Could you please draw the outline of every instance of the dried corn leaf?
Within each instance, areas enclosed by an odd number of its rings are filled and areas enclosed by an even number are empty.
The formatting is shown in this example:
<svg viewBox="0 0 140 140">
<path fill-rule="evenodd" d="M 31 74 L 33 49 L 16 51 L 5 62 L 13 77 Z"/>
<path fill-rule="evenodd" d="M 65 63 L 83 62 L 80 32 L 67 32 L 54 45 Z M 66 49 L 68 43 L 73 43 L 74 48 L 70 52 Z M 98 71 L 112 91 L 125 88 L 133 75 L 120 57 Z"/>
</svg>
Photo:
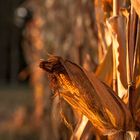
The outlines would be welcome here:
<svg viewBox="0 0 140 140">
<path fill-rule="evenodd" d="M 105 58 L 102 63 L 98 66 L 96 71 L 95 74 L 99 79 L 106 83 L 106 84 L 111 86 L 113 78 L 112 75 L 113 77 L 113 68 L 112 70 L 113 66 L 112 58 L 113 60 L 112 56 L 113 58 L 112 53 L 112 47 L 109 47 L 106 55 Z"/>
<path fill-rule="evenodd" d="M 135 105 L 135 113 L 134 117 L 135 115 L 136 124 L 140 129 L 140 39 L 137 44 L 138 44 L 139 48 L 138 49 L 137 57 L 136 70 L 137 77 L 136 80 L 136 90 Z"/>
<path fill-rule="evenodd" d="M 113 52 L 114 57 L 115 61 L 114 59 L 116 65 L 115 66 L 116 73 L 117 85 L 118 96 L 121 98 L 124 98 L 122 97 L 127 96 L 127 85 L 126 68 L 126 49 L 125 45 L 126 47 L 125 32 L 125 18 L 121 16 L 114 16 L 116 17 L 111 17 L 107 22 L 108 28 L 110 29 L 113 42 Z M 114 66 L 114 63 L 113 64 Z M 127 101 L 126 102 L 127 104 Z"/>
<path fill-rule="evenodd" d="M 140 1 L 138 0 L 131 0 L 131 3 L 134 8 L 136 12 L 139 16 L 140 18 Z"/>
<path fill-rule="evenodd" d="M 129 17 L 130 19 L 128 25 L 128 39 L 127 54 L 128 55 L 127 58 L 129 60 L 127 60 L 129 64 L 128 66 L 129 72 L 128 84 L 132 84 L 130 83 L 135 82 L 135 77 L 134 73 L 135 69 L 134 63 L 135 65 L 135 57 L 136 53 L 134 52 L 137 52 L 137 48 L 138 48 L 136 44 L 137 36 L 137 31 L 139 30 L 138 27 L 137 21 L 138 17 L 137 17 L 136 13 L 132 7 L 131 8 L 130 17 Z"/>
<path fill-rule="evenodd" d="M 77 65 L 67 60 L 64 60 L 60 57 L 53 56 L 46 61 L 42 61 L 40 64 L 40 67 L 47 71 L 48 74 L 50 78 L 51 83 L 53 83 L 53 89 L 59 91 L 61 96 L 75 109 L 83 113 L 92 123 L 96 130 L 102 134 L 103 135 L 107 135 L 116 133 L 119 131 L 128 130 L 132 130 L 133 128 L 133 123 L 132 118 L 130 112 L 125 105 L 113 92 L 109 87 L 97 79 L 94 75 L 87 72 Z"/>
<path fill-rule="evenodd" d="M 136 99 L 135 110 L 135 114 L 134 117 L 135 115 L 136 126 L 140 128 L 140 74 L 137 78 L 136 83 L 136 92 L 137 94 Z"/>
</svg>

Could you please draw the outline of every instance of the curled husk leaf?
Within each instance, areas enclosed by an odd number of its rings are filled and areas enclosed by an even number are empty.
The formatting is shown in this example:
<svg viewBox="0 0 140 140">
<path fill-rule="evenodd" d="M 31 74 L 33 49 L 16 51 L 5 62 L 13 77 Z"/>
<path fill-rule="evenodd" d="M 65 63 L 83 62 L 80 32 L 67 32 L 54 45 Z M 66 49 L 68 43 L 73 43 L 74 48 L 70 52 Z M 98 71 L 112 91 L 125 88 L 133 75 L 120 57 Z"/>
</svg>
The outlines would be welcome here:
<svg viewBox="0 0 140 140">
<path fill-rule="evenodd" d="M 97 131 L 98 132 L 103 135 L 111 135 L 117 133 L 121 131 L 125 131 L 132 130 L 134 126 L 133 125 L 133 121 L 130 112 L 123 102 L 114 93 L 107 85 L 96 78 L 94 74 L 89 73 L 83 69 L 79 66 L 72 62 L 67 60 L 63 60 L 61 57 L 53 56 L 46 61 L 44 61 L 40 62 L 40 67 L 44 69 L 47 73 L 50 79 L 52 87 L 54 90 L 59 92 L 61 97 L 62 97 L 75 109 L 81 112 L 82 113 L 90 120 L 94 127 Z"/>
</svg>

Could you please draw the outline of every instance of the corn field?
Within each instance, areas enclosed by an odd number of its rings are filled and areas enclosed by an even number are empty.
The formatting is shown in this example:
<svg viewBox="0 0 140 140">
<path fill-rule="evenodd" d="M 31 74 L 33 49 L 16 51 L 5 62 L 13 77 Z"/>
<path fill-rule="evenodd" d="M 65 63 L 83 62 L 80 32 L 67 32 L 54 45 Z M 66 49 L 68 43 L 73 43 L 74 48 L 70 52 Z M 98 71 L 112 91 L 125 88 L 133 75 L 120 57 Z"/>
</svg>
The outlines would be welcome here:
<svg viewBox="0 0 140 140">
<path fill-rule="evenodd" d="M 140 140 L 140 53 L 140 0 L 85 0 L 58 0 L 46 0 L 36 1 L 30 0 L 22 5 L 29 9 L 32 9 L 33 17 L 25 26 L 23 46 L 25 56 L 29 66 L 29 70 L 31 74 L 30 82 L 31 82 L 33 89 L 35 108 L 34 112 L 35 126 L 40 127 L 39 125 L 43 123 L 44 110 L 47 110 L 45 123 L 43 126 L 42 139 L 53 140 Z"/>
</svg>

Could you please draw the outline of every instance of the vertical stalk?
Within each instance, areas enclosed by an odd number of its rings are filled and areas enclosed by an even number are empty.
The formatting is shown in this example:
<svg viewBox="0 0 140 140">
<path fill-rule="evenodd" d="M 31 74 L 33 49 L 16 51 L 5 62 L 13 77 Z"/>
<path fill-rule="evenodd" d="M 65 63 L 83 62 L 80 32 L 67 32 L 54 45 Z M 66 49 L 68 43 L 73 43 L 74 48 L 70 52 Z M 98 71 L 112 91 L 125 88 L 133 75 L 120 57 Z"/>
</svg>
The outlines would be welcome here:
<svg viewBox="0 0 140 140">
<path fill-rule="evenodd" d="M 131 111 L 133 117 L 134 109 L 134 102 L 135 86 L 135 78 L 136 78 L 134 73 L 135 69 L 134 67 L 135 63 L 136 60 L 134 55 L 137 53 L 135 53 L 137 50 L 137 46 L 135 49 L 136 42 L 135 44 L 136 40 L 136 36 L 137 24 L 136 25 L 137 21 L 137 17 L 135 12 L 132 6 L 131 5 L 130 21 L 128 21 L 127 28 L 127 80 L 128 86 L 129 102 L 129 107 Z"/>
<path fill-rule="evenodd" d="M 116 94 L 117 92 L 117 77 L 116 64 L 116 60 L 115 47 L 114 49 L 115 45 L 114 40 L 113 41 L 112 53 L 113 55 L 113 89 L 115 92 Z"/>
<path fill-rule="evenodd" d="M 137 58 L 138 50 L 140 48 L 138 48 L 140 45 L 140 22 L 138 18 L 137 24 L 136 28 L 137 27 L 136 31 L 137 29 L 136 33 L 137 31 L 136 36 L 135 47 L 133 60 L 134 60 L 133 66 L 132 71 L 133 69 L 133 81 L 136 81 L 136 72 L 137 64 L 136 66 L 137 62 Z"/>
<path fill-rule="evenodd" d="M 118 0 L 113 0 L 113 16 L 119 15 L 118 14 L 119 11 L 118 10 Z"/>
<path fill-rule="evenodd" d="M 135 86 L 136 74 L 135 76 L 136 68 L 136 61 L 138 44 L 139 34 L 139 25 L 137 20 L 137 16 L 134 10 L 131 5 L 131 8 L 130 17 L 128 13 L 127 17 L 127 21 L 126 40 L 126 54 L 127 60 L 126 58 L 127 74 L 128 91 L 129 99 L 129 103 L 128 101 L 129 108 L 134 119 L 134 109 L 135 99 L 134 101 L 135 93 Z M 128 131 L 125 135 L 125 140 L 136 140 L 137 136 L 138 136 L 138 132 L 134 131 L 135 132 Z M 138 32 L 137 30 L 138 27 Z"/>
<path fill-rule="evenodd" d="M 116 59 L 115 48 L 115 44 L 113 39 L 113 45 L 112 49 L 113 55 L 113 89 L 116 93 L 117 91 L 117 77 L 116 64 Z M 113 0 L 113 16 L 116 16 L 117 15 L 119 11 L 118 10 L 118 0 Z"/>
<path fill-rule="evenodd" d="M 87 117 L 83 115 L 81 119 L 77 125 L 72 136 L 70 140 L 80 140 L 86 126 L 88 122 L 88 118 Z"/>
</svg>

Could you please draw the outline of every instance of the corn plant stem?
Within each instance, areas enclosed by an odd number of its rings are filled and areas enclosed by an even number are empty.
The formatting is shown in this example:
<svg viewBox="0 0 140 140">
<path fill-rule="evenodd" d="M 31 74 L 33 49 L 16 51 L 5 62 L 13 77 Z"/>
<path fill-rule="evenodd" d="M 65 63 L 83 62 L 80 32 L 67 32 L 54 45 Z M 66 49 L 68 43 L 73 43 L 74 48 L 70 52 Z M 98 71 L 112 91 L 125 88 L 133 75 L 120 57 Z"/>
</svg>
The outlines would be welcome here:
<svg viewBox="0 0 140 140">
<path fill-rule="evenodd" d="M 136 74 L 136 64 L 137 58 L 136 60 L 137 55 L 139 40 L 138 42 L 139 38 L 139 21 L 137 21 L 137 16 L 133 8 L 131 6 L 131 14 L 129 18 L 128 16 L 127 29 L 127 35 L 126 33 L 127 41 L 126 39 L 127 45 L 126 44 L 127 54 L 127 80 L 128 86 L 129 102 L 129 107 L 133 117 L 134 119 L 134 112 L 135 96 L 135 88 L 136 84 L 135 86 L 136 77 L 135 72 Z M 135 140 L 137 136 L 136 135 L 132 133 L 130 138 L 128 139 L 133 139 Z M 130 21 L 129 19 L 130 17 Z"/>
<path fill-rule="evenodd" d="M 136 40 L 134 53 L 134 57 L 133 70 L 133 80 L 135 84 L 136 82 L 135 83 L 136 79 L 137 74 L 136 76 L 137 70 L 137 58 L 138 52 L 140 48 L 140 21 L 138 18 L 137 25 L 137 29 Z M 136 97 L 136 93 L 134 93 L 133 98 L 133 104 L 135 104 Z"/>
<path fill-rule="evenodd" d="M 130 16 L 130 24 L 129 29 L 130 31 L 129 36 L 129 40 L 127 41 L 129 41 L 128 45 L 129 43 L 128 47 L 129 51 L 128 49 L 129 56 L 129 60 L 130 66 L 129 64 L 130 72 L 130 78 L 128 82 L 131 82 L 129 83 L 133 82 L 133 76 L 134 78 L 133 73 L 133 68 L 134 58 L 135 44 L 136 38 L 135 40 L 136 36 L 136 31 L 137 23 L 136 25 L 137 21 L 137 17 L 135 12 L 132 6 Z"/>
<path fill-rule="evenodd" d="M 140 23 L 138 19 L 137 24 L 137 32 L 136 36 L 135 47 L 133 61 L 132 73 L 133 77 L 132 76 L 133 80 L 132 78 L 133 84 L 133 88 L 132 86 L 133 91 L 131 92 L 134 92 L 130 94 L 132 94 L 132 97 L 130 98 L 132 98 L 130 103 L 132 104 L 130 104 L 133 112 L 134 112 L 134 106 L 136 98 L 135 88 L 136 84 L 135 86 L 136 80 L 136 76 L 137 64 L 136 66 L 137 62 L 137 55 L 140 44 L 140 24 L 139 26 Z"/>
<path fill-rule="evenodd" d="M 115 92 L 116 94 L 117 92 L 117 77 L 116 64 L 116 56 L 114 46 L 115 48 L 114 44 L 114 40 L 113 43 L 113 49 L 112 47 L 113 51 L 113 89 Z"/>
<path fill-rule="evenodd" d="M 83 115 L 76 127 L 73 134 L 72 135 L 70 140 L 76 140 L 74 139 L 79 140 L 80 140 L 86 126 L 88 122 L 88 118 L 87 117 Z"/>
<path fill-rule="evenodd" d="M 132 99 L 132 90 L 133 92 L 132 88 L 133 90 L 132 86 L 133 88 L 131 81 L 131 73 L 130 64 L 130 60 L 129 56 L 130 58 L 129 54 L 129 50 L 128 45 L 130 44 L 127 43 L 127 55 L 126 53 L 127 57 L 127 61 L 126 59 L 127 63 L 126 62 L 127 67 L 127 79 L 128 89 L 129 99 L 128 104 L 132 114 L 133 111 L 132 104 L 131 100 L 132 101 L 131 97 Z M 128 23 L 127 36 L 127 41 L 128 43 L 129 38 L 128 36 L 129 32 L 128 34 L 129 30 L 129 21 Z"/>
<path fill-rule="evenodd" d="M 134 82 L 136 79 L 135 80 L 136 77 L 136 67 L 137 57 L 138 49 L 140 48 L 138 48 L 140 45 L 140 22 L 138 18 L 137 24 L 137 28 L 136 41 L 135 46 L 134 57 L 133 61 L 134 59 L 133 68 L 133 72 Z"/>
<path fill-rule="evenodd" d="M 135 86 L 135 82 L 134 78 L 135 80 L 133 73 L 133 63 L 135 63 L 134 60 L 134 51 L 136 51 L 135 48 L 135 41 L 134 43 L 135 39 L 136 23 L 136 14 L 133 8 L 131 6 L 131 10 L 130 19 L 128 22 L 127 27 L 127 80 L 128 86 L 129 102 L 129 107 L 133 117 L 134 107 L 134 102 Z"/>
<path fill-rule="evenodd" d="M 116 59 L 115 48 L 115 44 L 113 39 L 113 45 L 112 49 L 113 55 L 113 89 L 115 92 L 116 94 L 117 92 L 117 77 L 116 64 Z M 117 16 L 118 12 L 119 12 L 118 9 L 118 0 L 113 0 L 113 16 Z"/>
<path fill-rule="evenodd" d="M 117 16 L 119 13 L 119 0 L 113 0 L 113 16 Z"/>
</svg>

